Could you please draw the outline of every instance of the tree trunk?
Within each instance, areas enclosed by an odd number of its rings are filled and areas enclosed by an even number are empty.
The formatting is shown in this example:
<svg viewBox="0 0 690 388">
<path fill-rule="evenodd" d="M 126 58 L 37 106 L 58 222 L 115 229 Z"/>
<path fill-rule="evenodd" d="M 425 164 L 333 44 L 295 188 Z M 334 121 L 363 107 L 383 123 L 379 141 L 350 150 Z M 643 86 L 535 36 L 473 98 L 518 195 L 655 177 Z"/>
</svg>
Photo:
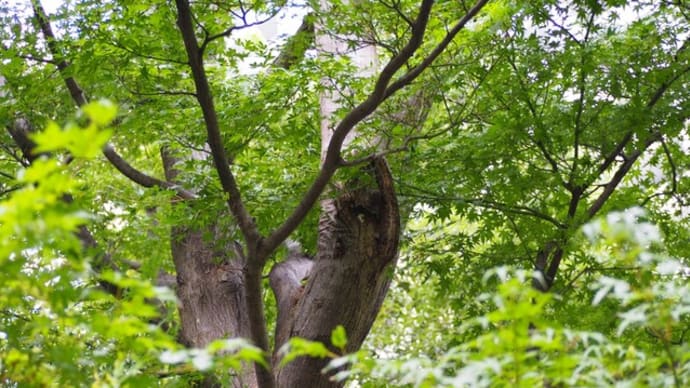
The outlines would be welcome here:
<svg viewBox="0 0 690 388">
<path fill-rule="evenodd" d="M 400 229 L 399 214 L 391 174 L 384 159 L 379 159 L 361 173 L 373 175 L 372 179 L 365 178 L 349 184 L 353 189 L 344 192 L 336 198 L 325 200 L 319 233 L 319 251 L 314 261 L 301 257 L 292 257 L 276 265 L 271 272 L 271 285 L 278 301 L 278 315 L 275 351 L 290 337 L 296 336 L 329 344 L 332 330 L 338 325 L 344 325 L 349 339 L 346 349 L 349 353 L 360 348 L 373 323 L 388 289 L 396 260 Z M 191 347 L 203 347 L 215 339 L 233 337 L 249 337 L 249 327 L 246 312 L 242 250 L 233 243 L 218 247 L 203 237 L 203 231 L 180 226 L 173 228 L 171 247 L 177 274 L 177 290 L 181 323 L 180 342 Z M 328 360 L 302 358 L 274 371 L 278 387 L 341 387 L 320 372 Z M 257 386 L 254 370 L 248 366 L 244 372 L 229 383 L 234 387 Z M 205 229 L 213 234 L 215 241 L 223 241 L 231 232 L 212 225 Z M 166 166 L 169 179 L 174 177 L 173 172 Z M 202 385 L 215 385 L 209 379 Z M 305 287 L 301 281 L 309 278 Z M 361 182 L 370 182 L 368 187 Z M 275 366 L 279 360 L 275 357 Z"/>
<path fill-rule="evenodd" d="M 233 235 L 229 227 L 220 227 L 218 222 L 214 222 L 200 229 L 181 226 L 173 227 L 171 231 L 171 250 L 177 276 L 177 295 L 181 329 L 179 335 L 179 340 L 184 346 L 202 348 L 217 339 L 239 337 L 250 338 L 249 323 L 246 313 L 246 304 L 244 262 L 240 246 L 228 238 Z M 229 383 L 231 387 L 257 387 L 256 377 L 250 364 L 240 374 L 235 376 Z M 174 181 L 178 173 L 174 168 L 176 160 L 164 150 L 162 154 L 167 181 Z M 214 378 L 207 378 L 200 385 L 205 386 L 220 386 Z M 182 203 L 175 206 L 186 206 Z"/>
<path fill-rule="evenodd" d="M 283 324 L 289 327 L 289 337 L 296 336 L 329 344 L 332 330 L 338 325 L 343 325 L 349 337 L 346 352 L 356 351 L 360 348 L 374 321 L 389 287 L 396 261 L 400 229 L 398 206 L 389 169 L 384 159 L 378 159 L 372 164 L 376 183 L 370 187 L 358 187 L 342 194 L 332 200 L 326 200 L 319 230 L 319 250 L 302 296 L 289 316 L 291 321 Z M 321 371 L 328 361 L 304 357 L 295 360 L 276 371 L 278 387 L 336 387 L 341 385 L 333 382 Z"/>
<path fill-rule="evenodd" d="M 397 259 L 400 230 L 400 216 L 391 173 L 384 158 L 379 158 L 361 170 L 362 178 L 341 184 L 335 198 L 322 200 L 322 212 L 319 224 L 318 250 L 314 263 L 292 262 L 292 273 L 297 278 L 308 279 L 306 285 L 293 281 L 290 291 L 276 287 L 277 279 L 286 271 L 274 271 L 271 275 L 271 284 L 280 306 L 290 311 L 279 313 L 276 335 L 276 352 L 289 337 L 300 337 L 330 345 L 331 332 L 341 324 L 348 334 L 347 352 L 353 352 L 360 348 L 376 317 L 389 287 Z M 328 360 L 303 357 L 295 360 L 281 368 L 277 367 L 278 356 L 273 354 L 277 387 L 337 387 L 343 385 L 330 380 L 330 376 L 322 371 Z M 377 71 L 376 47 L 367 44 L 349 55 L 344 41 L 323 32 L 317 25 L 316 32 L 316 49 L 327 55 L 348 55 L 358 69 L 358 76 L 370 76 Z M 321 120 L 322 161 L 327 151 L 333 132 L 333 113 L 341 106 L 336 94 L 329 91 L 334 81 L 324 80 L 325 89 L 320 98 Z M 352 131 L 346 138 L 343 145 L 344 150 L 357 137 L 356 131 Z M 329 9 L 329 2 L 321 0 L 322 11 Z"/>
</svg>

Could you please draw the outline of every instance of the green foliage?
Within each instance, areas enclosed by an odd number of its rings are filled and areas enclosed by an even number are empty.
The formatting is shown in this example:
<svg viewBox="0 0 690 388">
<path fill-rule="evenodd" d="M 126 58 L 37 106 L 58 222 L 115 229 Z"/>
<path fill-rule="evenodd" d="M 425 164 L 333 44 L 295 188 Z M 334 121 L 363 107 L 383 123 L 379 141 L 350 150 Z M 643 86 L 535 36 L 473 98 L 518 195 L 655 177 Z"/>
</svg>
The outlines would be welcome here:
<svg viewBox="0 0 690 388">
<path fill-rule="evenodd" d="M 265 362 L 260 350 L 241 340 L 216 341 L 204 349 L 181 350 L 174 337 L 153 323 L 160 315 L 152 300 L 174 309 L 176 298 L 170 289 L 151 286 L 150 281 L 126 274 L 106 271 L 94 276 L 90 265 L 99 259 L 94 252 L 85 251 L 77 235 L 79 227 L 92 221 L 93 217 L 64 196 L 78 190 L 83 184 L 70 173 L 71 167 L 45 156 L 20 172 L 16 182 L 22 186 L 0 202 L 0 287 L 0 384 L 28 386 L 136 386 L 147 385 L 166 375 L 188 374 L 195 371 L 240 369 L 243 361 Z M 33 137 L 39 151 L 68 151 L 76 158 L 95 157 L 109 137 L 109 131 L 104 129 L 115 117 L 115 106 L 108 102 L 96 102 L 81 109 L 87 121 L 86 128 L 72 123 L 63 130 L 53 123 Z M 105 292 L 98 286 L 104 282 L 113 285 L 124 293 L 119 297 Z M 174 366 L 181 363 L 189 364 L 190 368 L 179 370 Z"/>
<path fill-rule="evenodd" d="M 334 329 L 330 345 L 291 338 L 282 362 L 303 356 L 330 358 L 339 378 L 351 378 L 365 386 L 687 386 L 689 374 L 687 260 L 690 256 L 688 124 L 690 93 L 689 9 L 685 1 L 491 1 L 414 84 L 396 94 L 357 127 L 358 136 L 342 157 L 353 160 L 386 147 L 406 227 L 393 287 L 364 351 L 342 356 L 348 340 L 343 328 Z M 169 248 L 171 228 L 217 225 L 230 231 L 216 246 L 224 247 L 239 239 L 205 144 L 206 138 L 173 3 L 81 0 L 63 3 L 50 17 L 57 32 L 57 55 L 51 54 L 28 4 L 0 1 L 0 304 L 0 384 L 71 386 L 186 384 L 189 375 L 233 373 L 245 361 L 266 362 L 259 350 L 240 340 L 221 340 L 204 349 L 184 349 L 175 341 L 176 305 L 170 291 L 151 286 L 159 271 L 174 272 Z M 320 92 L 339 96 L 338 119 L 371 91 L 373 77 L 360 75 L 348 57 L 326 57 L 295 40 L 293 50 L 305 53 L 290 69 L 272 69 L 278 47 L 255 33 L 239 36 L 242 22 L 256 23 L 281 7 L 299 9 L 303 4 L 259 0 L 251 2 L 191 2 L 198 40 L 228 31 L 228 37 L 207 42 L 204 58 L 225 147 L 247 208 L 265 233 L 274 228 L 294 209 L 320 167 Z M 375 39 L 381 65 L 406 44 L 419 1 L 397 1 L 331 1 L 327 13 L 311 0 L 314 22 L 331 33 L 340 33 L 351 49 Z M 178 207 L 172 190 L 138 187 L 97 156 L 107 138 L 131 165 L 162 178 L 161 149 L 180 159 L 176 181 L 201 197 Z M 401 71 L 417 66 L 472 4 L 437 1 L 422 46 Z M 538 254 L 555 241 L 564 252 L 550 295 L 536 292 L 530 285 Z M 20 118 L 43 130 L 34 134 L 35 152 L 51 153 L 28 166 L 5 128 Z M 85 106 L 72 121 L 74 105 L 63 83 L 73 75 L 91 100 L 110 99 Z M 316 252 L 317 208 L 293 235 L 312 253 Z M 102 247 L 85 250 L 75 233 L 86 224 Z M 119 273 L 101 269 L 104 250 L 121 269 L 133 260 L 142 266 Z M 269 324 L 277 318 L 273 298 L 266 292 Z M 339 170 L 336 180 L 346 181 L 358 172 L 356 168 Z M 99 285 L 116 285 L 122 295 L 107 295 Z M 55 71 L 60 58 L 70 63 L 64 72 Z M 162 318 L 154 299 L 169 311 Z"/>
<path fill-rule="evenodd" d="M 339 356 L 332 351 L 324 344 L 320 342 L 307 340 L 302 338 L 294 337 L 289 340 L 279 351 L 281 358 L 280 367 L 288 363 L 299 357 L 328 358 L 335 359 Z M 347 338 L 345 330 L 343 326 L 339 325 L 331 332 L 331 344 L 336 348 L 343 352 L 344 348 L 347 343 Z"/>
<path fill-rule="evenodd" d="M 559 297 L 538 291 L 530 286 L 533 273 L 501 267 L 487 272 L 483 280 L 486 285 L 495 284 L 495 290 L 481 295 L 477 298 L 491 308 L 489 312 L 466 320 L 456 331 L 463 332 L 479 329 L 477 335 L 433 358 L 415 357 L 403 360 L 372 358 L 367 352 L 360 352 L 335 361 L 339 366 L 345 360 L 353 366 L 343 377 L 357 376 L 368 386 L 452 387 L 465 386 L 540 386 L 546 384 L 572 386 L 686 386 L 690 381 L 690 345 L 683 339 L 690 317 L 690 289 L 687 284 L 687 267 L 680 262 L 654 250 L 661 242 L 659 230 L 643 219 L 644 213 L 638 208 L 619 213 L 612 213 L 585 226 L 584 231 L 591 242 L 590 248 L 597 252 L 597 260 L 636 266 L 630 277 L 618 278 L 600 275 L 590 286 L 593 297 L 587 302 L 586 314 L 594 313 L 606 301 L 612 302 L 613 309 L 608 316 L 588 315 L 591 320 L 613 321 L 615 332 L 603 333 L 584 330 L 576 324 L 561 324 L 552 318 L 553 304 L 564 302 Z"/>
<path fill-rule="evenodd" d="M 331 335 L 331 341 L 332 345 L 342 351 L 345 347 L 347 343 L 347 337 L 345 329 L 342 325 L 338 325 L 333 331 Z"/>
</svg>

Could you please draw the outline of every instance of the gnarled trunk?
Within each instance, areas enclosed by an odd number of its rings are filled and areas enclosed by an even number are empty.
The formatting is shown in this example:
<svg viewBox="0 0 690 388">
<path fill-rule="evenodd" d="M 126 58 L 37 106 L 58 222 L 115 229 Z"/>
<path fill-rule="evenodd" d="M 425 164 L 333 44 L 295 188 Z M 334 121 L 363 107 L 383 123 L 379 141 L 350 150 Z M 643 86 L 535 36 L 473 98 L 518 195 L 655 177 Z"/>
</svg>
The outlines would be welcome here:
<svg viewBox="0 0 690 388">
<path fill-rule="evenodd" d="M 343 325 L 350 339 L 345 350 L 352 351 L 359 349 L 371 327 L 389 287 L 397 257 L 400 229 L 399 211 L 390 172 L 384 159 L 379 159 L 372 164 L 376 181 L 375 187 L 358 187 L 326 202 L 320 223 L 319 238 L 319 251 L 313 264 L 307 284 L 291 312 L 286 315 L 288 322 L 281 322 L 281 326 L 289 328 L 287 337 L 300 337 L 329 344 L 332 330 L 338 325 Z M 276 371 L 278 387 L 340 387 L 320 372 L 328 361 L 304 357 L 297 359 Z"/>
</svg>

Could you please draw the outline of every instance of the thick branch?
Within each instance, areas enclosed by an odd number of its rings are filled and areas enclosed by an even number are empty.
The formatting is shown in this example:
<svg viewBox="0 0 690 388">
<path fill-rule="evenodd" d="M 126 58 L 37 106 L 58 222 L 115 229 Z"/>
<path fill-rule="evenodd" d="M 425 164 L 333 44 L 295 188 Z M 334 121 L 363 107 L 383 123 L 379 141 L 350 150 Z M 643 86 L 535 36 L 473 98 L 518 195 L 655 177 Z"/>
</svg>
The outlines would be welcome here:
<svg viewBox="0 0 690 388">
<path fill-rule="evenodd" d="M 455 37 L 465 26 L 470 20 L 476 16 L 479 12 L 488 2 L 488 0 L 481 0 L 476 3 L 456 25 L 448 32 L 444 38 L 420 64 L 411 69 L 404 75 L 399 78 L 386 89 L 385 93 L 385 97 L 388 98 L 398 90 L 406 86 L 416 78 L 428 67 L 432 64 L 435 60 L 446 48 Z M 413 35 L 414 33 L 414 26 L 413 28 Z"/>
<path fill-rule="evenodd" d="M 27 120 L 20 118 L 15 120 L 13 124 L 7 127 L 9 133 L 15 143 L 19 148 L 25 160 L 31 163 L 41 155 L 34 154 L 33 150 L 36 145 L 30 138 L 29 134 L 33 131 L 30 124 Z"/>
<path fill-rule="evenodd" d="M 632 166 L 642 154 L 647 149 L 655 142 L 661 139 L 660 134 L 655 134 L 648 140 L 642 148 L 635 151 L 627 157 L 623 164 L 618 168 L 613 177 L 604 187 L 603 191 L 587 211 L 587 214 L 589 218 L 593 217 L 601 208 L 613 193 Z"/>
<path fill-rule="evenodd" d="M 238 186 L 229 167 L 229 163 L 221 136 L 220 129 L 212 95 L 204 67 L 200 49 L 195 34 L 192 13 L 187 0 L 176 0 L 178 15 L 177 23 L 181 33 L 187 53 L 196 89 L 196 96 L 203 114 L 207 132 L 208 142 L 219 178 L 224 191 L 228 194 L 228 204 L 233 215 L 237 221 L 250 251 L 250 257 L 253 257 L 252 251 L 256 251 L 261 240 L 261 236 L 255 223 L 243 204 Z M 263 267 L 262 262 L 255 264 Z M 265 261 L 264 257 L 259 261 Z"/>
<path fill-rule="evenodd" d="M 114 149 L 111 144 L 106 144 L 103 149 L 103 153 L 113 166 L 124 175 L 136 183 L 146 187 L 152 187 L 156 186 L 162 188 L 175 190 L 181 198 L 188 199 L 196 198 L 196 195 L 174 184 L 157 179 L 146 174 L 136 169 L 124 160 Z M 39 1 L 33 1 L 34 16 L 40 27 L 59 71 L 63 75 L 70 64 L 60 55 L 52 28 L 44 10 Z M 73 77 L 67 75 L 64 80 L 72 98 L 79 107 L 84 106 L 87 102 L 84 92 Z"/>
<path fill-rule="evenodd" d="M 182 199 L 193 199 L 197 198 L 196 194 L 178 186 L 172 182 L 163 181 L 145 174 L 134 168 L 128 163 L 113 149 L 111 145 L 107 144 L 103 149 L 103 153 L 113 166 L 125 176 L 131 180 L 147 188 L 156 187 L 175 190 Z"/>
<path fill-rule="evenodd" d="M 261 243 L 261 236 L 255 223 L 243 204 L 237 184 L 230 168 L 221 135 L 212 95 L 203 63 L 202 53 L 195 35 L 192 12 L 187 0 L 176 0 L 178 14 L 177 23 L 183 39 L 196 89 L 196 96 L 203 114 L 207 135 L 207 139 L 218 175 L 223 189 L 228 195 L 227 203 L 247 243 L 248 255 L 245 271 L 245 282 L 247 313 L 250 324 L 251 338 L 255 344 L 267 353 L 269 346 L 263 307 L 262 292 L 262 271 L 267 255 L 258 256 L 258 249 Z M 255 370 L 259 386 L 263 388 L 271 388 L 275 386 L 275 381 L 272 372 L 255 362 Z"/>
<path fill-rule="evenodd" d="M 265 240 L 264 249 L 269 252 L 278 247 L 301 222 L 318 199 L 332 176 L 340 165 L 342 161 L 340 153 L 344 141 L 348 133 L 360 122 L 370 114 L 376 110 L 386 97 L 385 93 L 387 85 L 393 76 L 407 61 L 422 43 L 433 0 L 423 0 L 419 13 L 412 30 L 412 36 L 405 47 L 399 53 L 391 59 L 381 72 L 376 82 L 374 89 L 365 101 L 361 103 L 346 115 L 335 128 L 330 142 L 319 174 L 296 208 L 286 221 Z"/>
</svg>

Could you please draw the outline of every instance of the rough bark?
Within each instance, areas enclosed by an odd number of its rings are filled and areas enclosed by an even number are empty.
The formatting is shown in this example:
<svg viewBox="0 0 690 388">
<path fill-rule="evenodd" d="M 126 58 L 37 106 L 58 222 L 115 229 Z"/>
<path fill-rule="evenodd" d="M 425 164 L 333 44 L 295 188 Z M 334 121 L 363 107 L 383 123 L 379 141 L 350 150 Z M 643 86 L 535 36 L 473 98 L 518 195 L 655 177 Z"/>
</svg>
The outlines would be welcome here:
<svg viewBox="0 0 690 388">
<path fill-rule="evenodd" d="M 246 300 L 243 257 L 240 249 L 234 241 L 228 239 L 233 233 L 228 227 L 222 228 L 215 220 L 201 228 L 194 228 L 183 226 L 174 226 L 171 231 L 171 250 L 176 272 L 177 285 L 176 290 L 181 329 L 179 335 L 179 341 L 187 347 L 204 347 L 215 339 L 241 337 L 246 338 L 250 336 L 249 322 L 246 316 Z M 237 375 L 228 383 L 233 387 L 257 387 L 256 378 L 251 368 L 245 368 L 246 372 Z M 176 159 L 163 150 L 163 163 L 167 180 L 174 181 L 178 173 L 174 166 Z M 204 386 L 218 386 L 218 382 L 212 378 L 207 378 L 200 384 Z M 188 206 L 183 201 L 175 206 Z M 203 237 L 211 235 L 215 238 Z"/>
<path fill-rule="evenodd" d="M 349 352 L 359 349 L 371 327 L 389 287 L 397 256 L 400 229 L 399 212 L 391 175 L 384 159 L 378 159 L 372 165 L 376 183 L 373 187 L 361 187 L 359 183 L 352 182 L 353 189 L 327 202 L 320 224 L 319 249 L 303 293 L 288 316 L 289 321 L 282 324 L 289 327 L 289 337 L 300 337 L 329 344 L 332 330 L 338 325 L 343 325 L 350 339 L 345 350 Z M 275 371 L 278 387 L 337 387 L 342 386 L 320 372 L 328 361 L 302 357 Z"/>
</svg>

